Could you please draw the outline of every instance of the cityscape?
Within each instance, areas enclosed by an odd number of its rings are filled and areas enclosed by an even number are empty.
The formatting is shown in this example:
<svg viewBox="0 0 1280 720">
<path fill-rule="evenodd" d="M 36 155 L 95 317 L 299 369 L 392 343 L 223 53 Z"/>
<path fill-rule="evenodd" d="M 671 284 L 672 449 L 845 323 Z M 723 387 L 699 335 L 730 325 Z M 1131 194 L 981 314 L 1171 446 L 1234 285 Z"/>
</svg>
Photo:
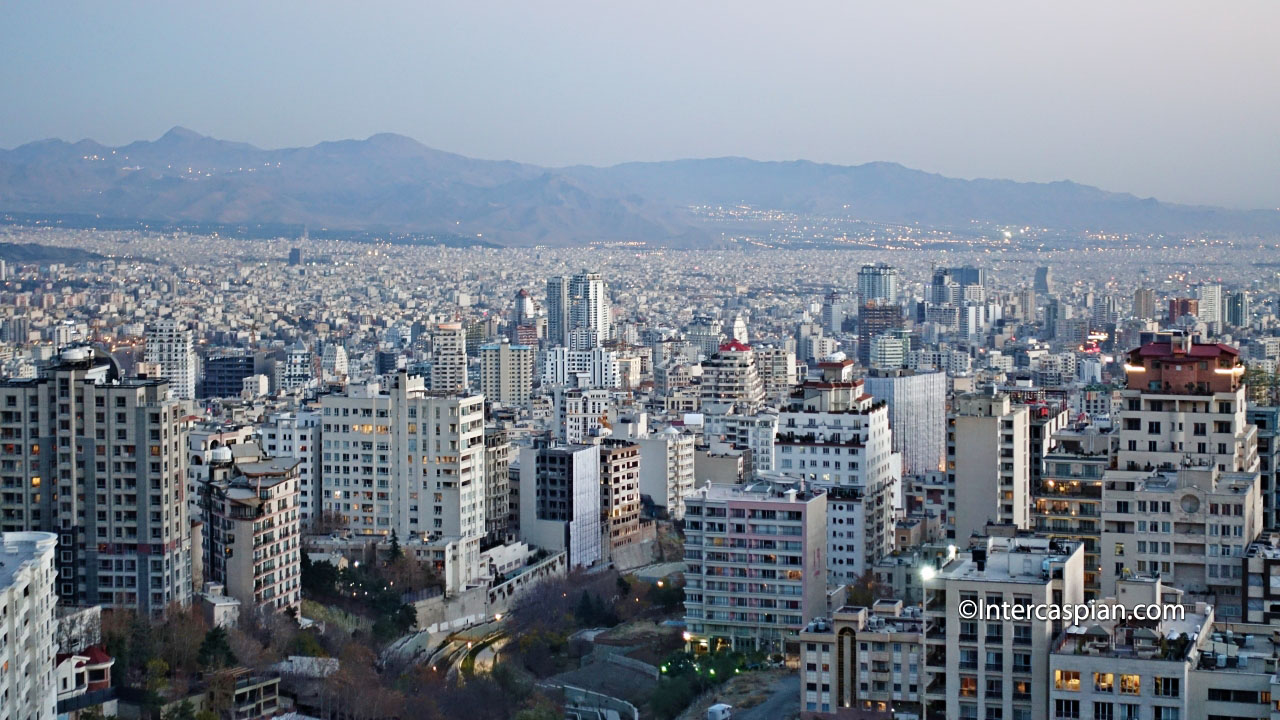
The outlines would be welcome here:
<svg viewBox="0 0 1280 720">
<path fill-rule="evenodd" d="M 0 56 L 23 77 L 1 78 L 0 239 L 0 720 L 1280 720 L 1280 183 L 1274 182 L 1275 133 L 1256 120 L 1280 110 L 1271 6 L 1245 1 L 1232 14 L 1195 6 L 1205 74 L 1188 88 L 1166 36 L 1194 23 L 1152 5 L 1132 43 L 1178 71 L 1136 93 L 1122 72 L 1147 67 L 1113 41 L 1100 48 L 1116 75 L 1062 69 L 1089 18 L 983 3 L 936 18 L 970 30 L 1012 14 L 1043 34 L 1044 55 L 1013 69 L 954 39 L 905 62 L 889 85 L 864 77 L 868 55 L 929 28 L 902 9 L 741 7 L 733 18 L 657 3 L 649 15 L 555 3 L 535 12 L 417 5 L 226 8 L 197 19 L 180 9 L 78 5 L 74 21 L 38 7 L 0 8 Z M 136 39 L 182 30 L 195 51 L 232 28 L 278 35 L 217 67 Z M 1102 97 L 1114 128 L 1061 106 L 1024 108 L 1022 72 L 1057 83 L 1064 98 Z M 831 96 L 793 116 L 766 106 L 816 82 Z M 844 103 L 861 92 L 895 107 L 899 123 L 859 126 L 868 107 Z M 992 95 L 962 103 L 944 86 L 951 62 L 971 73 L 955 92 Z M 933 93 L 956 106 L 952 118 L 902 98 Z M 970 103 L 1002 108 L 1004 128 L 968 116 Z M 884 31 L 863 46 L 843 33 L 858 19 Z M 123 95 L 86 97 L 71 72 Z M 726 29 L 779 46 L 721 45 Z M 1170 123 L 1124 134 L 1128 113 Z M 1057 118 L 1079 130 L 1079 144 L 1052 139 Z M 649 94 L 681 122 L 639 113 Z M 599 106 L 618 101 L 611 132 L 602 140 Z M 1230 115 L 1204 109 L 1223 92 L 1239 101 Z M 686 86 L 689 74 L 719 75 L 724 87 Z M 718 153 L 728 138 L 762 160 Z M 429 130 L 467 153 L 421 144 Z M 484 46 L 457 64 L 436 54 Z M 1099 37 L 1122 37 L 1125 10 Z M 340 40 L 371 57 L 333 54 Z M 636 38 L 669 21 L 672 36 Z M 193 92 L 214 104 L 179 108 Z"/>
</svg>

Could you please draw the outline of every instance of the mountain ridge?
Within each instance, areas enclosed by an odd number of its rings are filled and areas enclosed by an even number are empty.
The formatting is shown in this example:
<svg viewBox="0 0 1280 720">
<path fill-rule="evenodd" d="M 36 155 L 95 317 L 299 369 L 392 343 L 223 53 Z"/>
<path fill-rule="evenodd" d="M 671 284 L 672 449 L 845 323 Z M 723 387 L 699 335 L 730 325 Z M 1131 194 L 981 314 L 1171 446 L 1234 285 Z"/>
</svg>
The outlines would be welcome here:
<svg viewBox="0 0 1280 720">
<path fill-rule="evenodd" d="M 401 134 L 377 133 L 366 138 L 327 141 L 304 147 L 264 149 L 175 126 L 159 138 L 110 147 L 91 140 L 40 140 L 0 152 L 0 211 L 22 213 L 73 213 L 197 223 L 300 224 L 344 230 L 378 227 L 398 231 L 471 237 L 508 245 L 577 245 L 602 241 L 697 247 L 719 244 L 718 235 L 689 215 L 690 206 L 736 206 L 851 218 L 880 223 L 967 229 L 974 222 L 1043 227 L 1065 232 L 1280 234 L 1280 212 L 1174 204 L 1068 181 L 1024 182 L 995 178 L 958 179 L 885 161 L 843 165 L 805 160 L 759 161 L 739 156 L 630 162 L 604 167 L 581 165 L 551 168 L 508 160 L 481 160 L 437 149 Z"/>
</svg>

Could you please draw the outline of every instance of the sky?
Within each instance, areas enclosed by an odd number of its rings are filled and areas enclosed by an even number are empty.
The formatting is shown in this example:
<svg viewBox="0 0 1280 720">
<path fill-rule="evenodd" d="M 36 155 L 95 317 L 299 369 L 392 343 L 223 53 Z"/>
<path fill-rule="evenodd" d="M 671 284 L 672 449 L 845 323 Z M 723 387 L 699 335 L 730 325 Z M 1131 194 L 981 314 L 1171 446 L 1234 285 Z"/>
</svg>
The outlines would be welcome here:
<svg viewBox="0 0 1280 720">
<path fill-rule="evenodd" d="M 174 125 L 263 147 L 288 147 L 391 131 L 461 155 L 555 166 L 734 155 L 764 160 L 804 159 L 843 164 L 885 160 L 957 178 L 996 177 L 1030 181 L 1070 180 L 1170 201 L 1280 209 L 1280 3 L 1273 0 L 1107 2 L 913 2 L 705 0 L 487 2 L 131 2 L 11 0 L 0 5 L 0 148 L 51 137 L 117 144 L 158 137 Z"/>
</svg>

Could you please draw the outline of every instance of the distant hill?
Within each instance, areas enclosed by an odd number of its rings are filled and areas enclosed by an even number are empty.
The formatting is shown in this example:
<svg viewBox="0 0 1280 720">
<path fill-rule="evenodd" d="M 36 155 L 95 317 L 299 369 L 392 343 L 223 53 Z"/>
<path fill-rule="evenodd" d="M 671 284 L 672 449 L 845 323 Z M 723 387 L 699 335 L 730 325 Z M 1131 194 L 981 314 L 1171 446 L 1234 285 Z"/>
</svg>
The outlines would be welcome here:
<svg viewBox="0 0 1280 720">
<path fill-rule="evenodd" d="M 476 243 L 573 245 L 602 241 L 639 241 L 678 246 L 711 244 L 711 234 L 687 214 L 688 205 L 750 205 L 761 208 L 848 215 L 872 222 L 913 223 L 938 227 L 967 227 L 973 220 L 1046 227 L 1067 231 L 1104 229 L 1110 232 L 1163 233 L 1231 232 L 1269 235 L 1280 232 L 1280 213 L 1175 205 L 1067 182 L 1021 183 L 1004 180 L 958 180 L 886 163 L 843 166 L 807 162 L 760 162 L 738 157 L 553 169 L 512 162 L 480 160 L 432 149 L 406 137 L 389 134 L 272 151 L 212 138 L 176 127 L 158 139 L 112 148 L 90 141 L 45 140 L 0 152 L 0 212 L 34 215 L 79 215 L 185 225 L 208 223 L 239 228 L 309 228 L 312 233 L 356 231 L 360 234 L 408 233 L 448 239 L 448 244 Z"/>
<path fill-rule="evenodd" d="M 30 243 L 18 243 L 0 242 L 0 258 L 10 264 L 43 264 L 50 263 L 73 264 L 105 259 L 105 256 L 76 248 L 61 247 Z"/>
</svg>

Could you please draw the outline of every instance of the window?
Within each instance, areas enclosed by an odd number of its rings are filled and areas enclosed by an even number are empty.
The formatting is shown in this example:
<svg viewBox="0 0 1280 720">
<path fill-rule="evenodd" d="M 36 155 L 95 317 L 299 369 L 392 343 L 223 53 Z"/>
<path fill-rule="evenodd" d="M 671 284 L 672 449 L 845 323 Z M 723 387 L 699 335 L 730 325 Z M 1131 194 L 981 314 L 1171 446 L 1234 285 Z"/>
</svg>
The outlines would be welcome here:
<svg viewBox="0 0 1280 720">
<path fill-rule="evenodd" d="M 1057 719 L 1072 720 L 1080 718 L 1080 704 L 1078 700 L 1069 700 L 1057 699 L 1054 703 L 1054 713 L 1053 717 Z"/>
<path fill-rule="evenodd" d="M 1061 670 L 1055 670 L 1054 675 L 1054 687 L 1059 690 L 1076 691 L 1080 691 L 1080 675 L 1079 671 Z"/>
<path fill-rule="evenodd" d="M 1120 677 L 1120 693 L 1128 695 L 1140 695 L 1140 676 L 1135 674 L 1122 674 Z"/>
<path fill-rule="evenodd" d="M 1107 692 L 1109 693 L 1114 691 L 1114 675 L 1111 673 L 1100 673 L 1096 672 L 1093 674 L 1094 682 L 1094 690 L 1097 692 Z"/>
<path fill-rule="evenodd" d="M 1180 697 L 1180 678 L 1155 677 L 1153 680 L 1154 685 L 1153 694 L 1158 697 Z"/>
</svg>

